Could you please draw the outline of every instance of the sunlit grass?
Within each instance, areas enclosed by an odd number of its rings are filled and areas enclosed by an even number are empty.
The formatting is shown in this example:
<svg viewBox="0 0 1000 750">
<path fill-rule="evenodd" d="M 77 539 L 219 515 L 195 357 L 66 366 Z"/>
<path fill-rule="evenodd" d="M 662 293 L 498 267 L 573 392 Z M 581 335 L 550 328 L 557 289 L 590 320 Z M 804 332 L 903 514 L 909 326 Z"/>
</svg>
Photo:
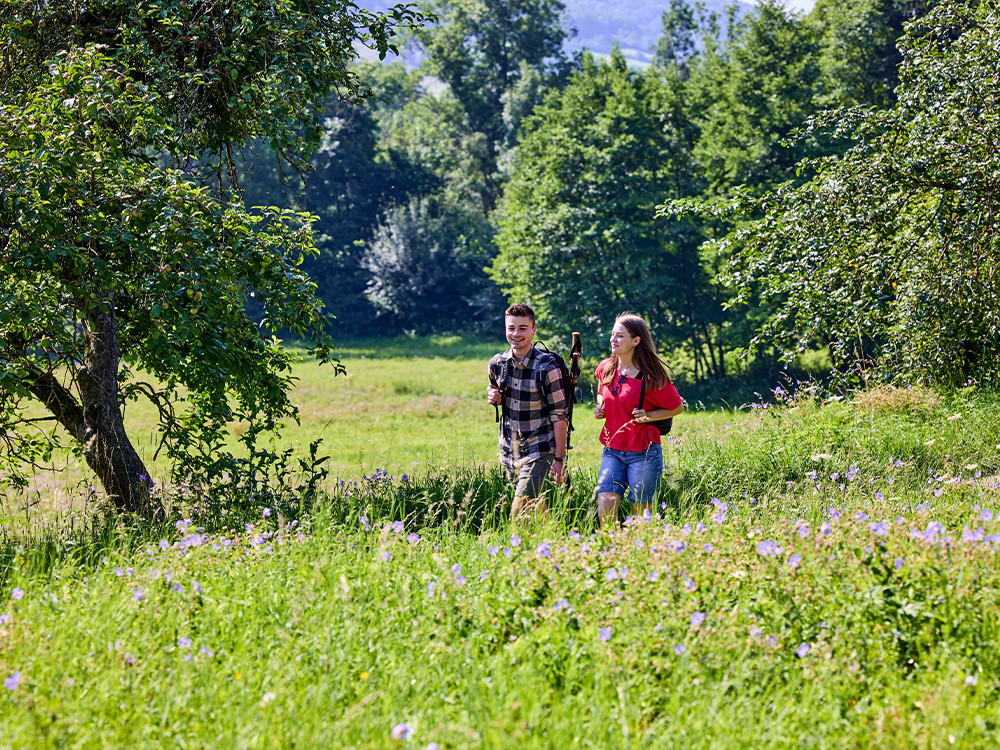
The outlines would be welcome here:
<svg viewBox="0 0 1000 750">
<path fill-rule="evenodd" d="M 461 465 L 376 461 L 336 481 L 309 511 L 291 519 L 270 508 L 242 508 L 159 527 L 121 522 L 41 531 L 0 543 L 0 744 L 15 747 L 434 747 L 994 747 L 1000 733 L 995 697 L 1000 686 L 997 548 L 1000 544 L 1000 398 L 992 392 L 883 389 L 825 403 L 809 395 L 735 413 L 692 411 L 680 417 L 666 447 L 667 469 L 656 503 L 657 518 L 630 519 L 612 536 L 598 530 L 592 499 L 597 467 L 596 424 L 581 405 L 570 489 L 554 493 L 546 520 L 509 525 L 510 492 L 496 468 L 493 414 L 482 397 L 482 360 L 458 377 L 469 361 L 358 356 L 340 394 L 323 378 L 299 384 L 343 405 L 384 395 L 383 408 L 411 415 L 395 429 L 418 444 L 440 428 L 453 445 L 465 416 L 458 406 L 445 417 L 428 416 L 423 399 L 452 396 L 484 411 L 482 453 Z"/>
</svg>

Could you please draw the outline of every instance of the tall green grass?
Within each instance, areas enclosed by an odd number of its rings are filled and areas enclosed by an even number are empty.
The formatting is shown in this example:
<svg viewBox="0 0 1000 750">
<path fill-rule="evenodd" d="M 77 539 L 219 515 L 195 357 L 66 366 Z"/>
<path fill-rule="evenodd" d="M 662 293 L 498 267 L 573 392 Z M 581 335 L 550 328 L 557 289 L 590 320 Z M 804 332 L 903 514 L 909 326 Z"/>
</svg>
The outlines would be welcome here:
<svg viewBox="0 0 1000 750">
<path fill-rule="evenodd" d="M 553 490 L 546 518 L 510 523 L 510 489 L 491 459 L 495 438 L 489 426 L 490 455 L 458 466 L 373 464 L 340 477 L 310 502 L 208 508 L 158 527 L 117 519 L 0 538 L 0 747 L 182 747 L 495 748 L 994 747 L 1000 739 L 1000 669 L 997 550 L 1000 545 L 1000 395 L 973 389 L 945 394 L 923 389 L 883 389 L 825 402 L 808 394 L 738 412 L 691 411 L 676 420 L 654 518 L 627 518 L 615 533 L 598 530 L 592 502 L 598 456 L 582 434 L 571 460 L 572 488 Z M 413 390 L 441 388 L 422 364 L 391 398 L 418 398 Z M 401 366 L 391 358 L 383 360 L 395 377 Z M 596 422 L 578 424 L 596 436 Z"/>
</svg>

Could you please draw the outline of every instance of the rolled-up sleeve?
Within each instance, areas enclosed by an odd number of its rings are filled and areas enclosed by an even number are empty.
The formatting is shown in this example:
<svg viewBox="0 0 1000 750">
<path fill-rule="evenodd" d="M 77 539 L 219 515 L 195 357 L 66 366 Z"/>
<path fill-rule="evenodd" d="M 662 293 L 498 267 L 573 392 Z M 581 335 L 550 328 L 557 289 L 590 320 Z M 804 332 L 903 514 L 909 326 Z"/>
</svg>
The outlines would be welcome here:
<svg viewBox="0 0 1000 750">
<path fill-rule="evenodd" d="M 568 419 L 568 411 L 569 405 L 564 393 L 564 379 L 562 373 L 558 367 L 554 366 L 548 369 L 546 375 L 546 396 L 549 409 L 549 416 L 552 421 L 564 421 Z"/>
</svg>

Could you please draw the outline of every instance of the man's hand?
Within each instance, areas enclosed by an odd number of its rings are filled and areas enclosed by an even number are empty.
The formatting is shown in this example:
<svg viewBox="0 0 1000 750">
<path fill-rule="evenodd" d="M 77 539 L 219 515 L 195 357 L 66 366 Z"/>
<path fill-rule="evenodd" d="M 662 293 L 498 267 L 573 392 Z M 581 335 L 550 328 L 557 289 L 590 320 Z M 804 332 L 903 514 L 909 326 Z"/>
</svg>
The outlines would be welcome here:
<svg viewBox="0 0 1000 750">
<path fill-rule="evenodd" d="M 557 486 L 561 486 L 565 480 L 565 464 L 564 460 L 554 461 L 550 474 L 553 481 Z"/>
<path fill-rule="evenodd" d="M 488 389 L 488 403 L 492 405 L 500 405 L 502 402 L 502 395 L 500 390 L 491 386 Z"/>
</svg>

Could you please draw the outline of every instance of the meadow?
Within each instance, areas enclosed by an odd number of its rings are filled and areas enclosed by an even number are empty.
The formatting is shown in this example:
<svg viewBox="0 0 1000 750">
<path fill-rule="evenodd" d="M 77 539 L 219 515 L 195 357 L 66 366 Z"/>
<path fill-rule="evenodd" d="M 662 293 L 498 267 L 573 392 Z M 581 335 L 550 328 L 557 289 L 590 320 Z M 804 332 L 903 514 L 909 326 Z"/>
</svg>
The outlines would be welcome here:
<svg viewBox="0 0 1000 750">
<path fill-rule="evenodd" d="M 159 528 L 117 521 L 8 537 L 0 548 L 0 748 L 53 747 L 621 748 L 644 747 L 995 747 L 1000 739 L 999 566 L 1000 397 L 990 391 L 881 388 L 834 398 L 806 388 L 794 396 L 780 391 L 734 412 L 693 410 L 676 420 L 654 517 L 626 517 L 616 531 L 597 529 L 591 500 L 596 464 L 596 428 L 581 405 L 571 491 L 555 492 L 547 519 L 512 526 L 506 518 L 510 499 L 496 470 L 493 413 L 481 399 L 485 352 L 418 341 L 353 352 L 339 395 L 321 379 L 299 383 L 314 394 L 303 410 L 303 442 L 318 425 L 343 473 L 308 510 L 246 506 L 221 517 L 178 516 Z"/>
</svg>

